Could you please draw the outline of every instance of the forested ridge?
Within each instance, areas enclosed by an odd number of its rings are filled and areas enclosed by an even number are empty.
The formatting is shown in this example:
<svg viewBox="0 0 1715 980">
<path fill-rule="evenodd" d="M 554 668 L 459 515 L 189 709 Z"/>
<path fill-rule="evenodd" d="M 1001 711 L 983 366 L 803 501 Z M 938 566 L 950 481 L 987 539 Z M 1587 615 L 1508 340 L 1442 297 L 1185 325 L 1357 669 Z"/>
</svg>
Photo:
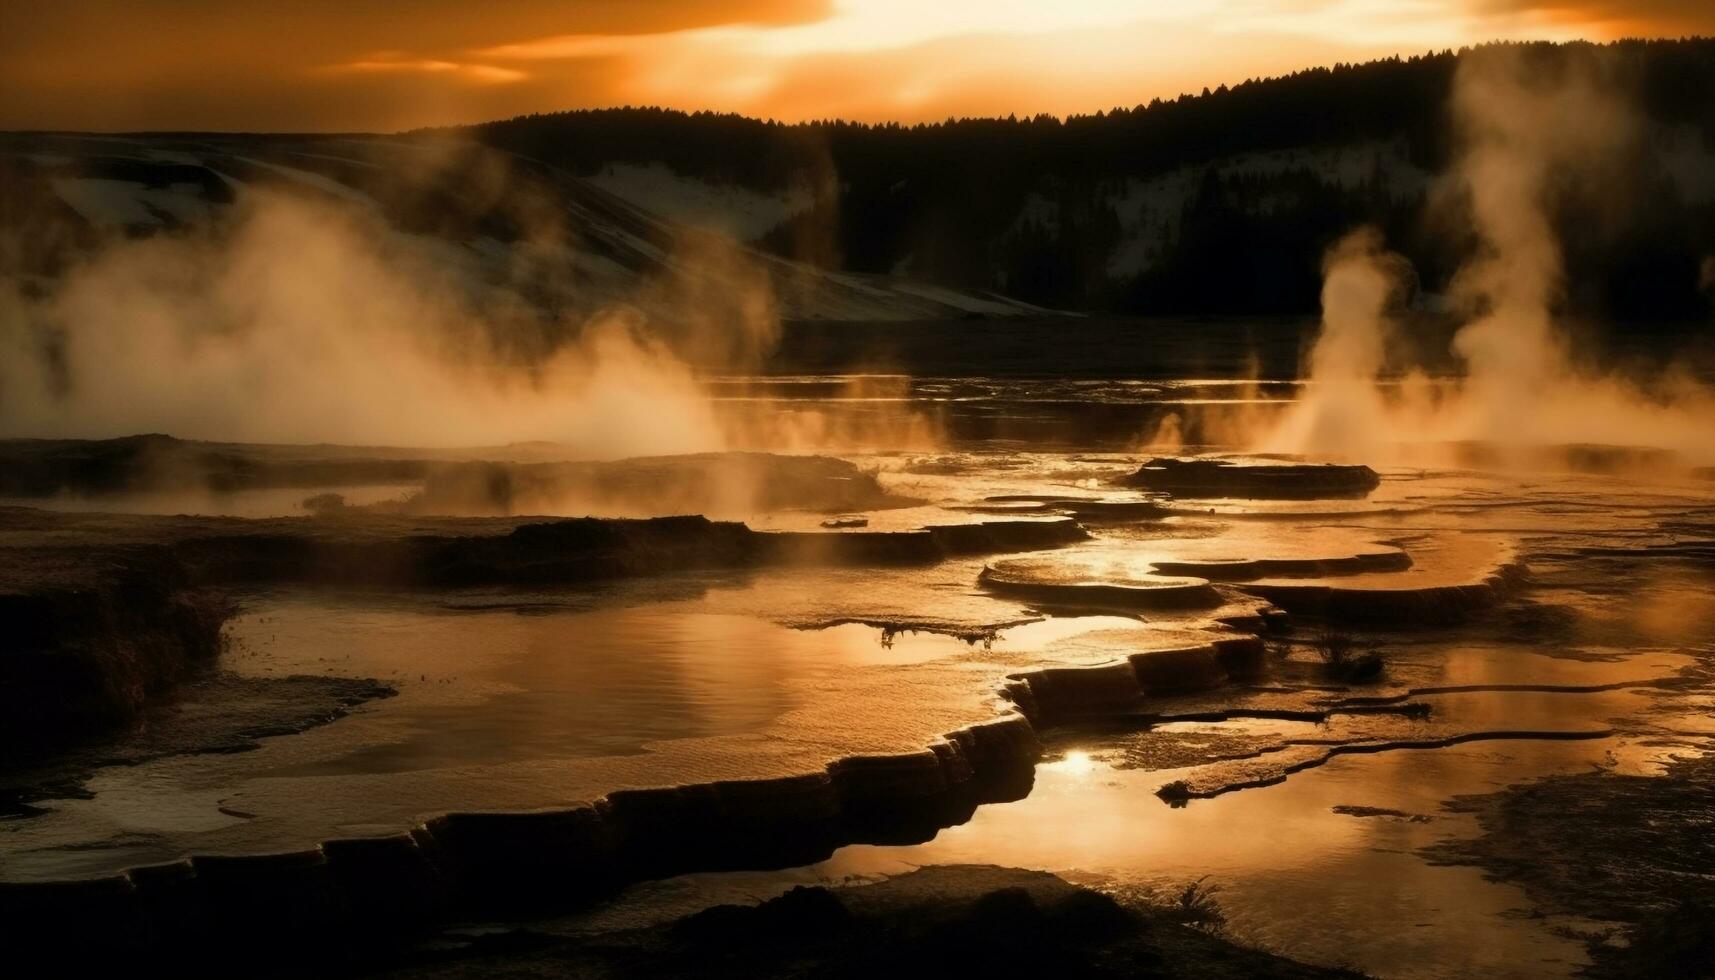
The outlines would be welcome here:
<svg viewBox="0 0 1715 980">
<path fill-rule="evenodd" d="M 1445 171 L 1452 151 L 1447 99 L 1460 52 L 1446 52 L 1319 68 L 1086 115 L 956 119 L 912 125 L 822 121 L 788 124 L 727 114 L 644 108 L 582 110 L 526 116 L 469 128 L 480 141 L 588 176 L 613 163 L 661 163 L 682 175 L 776 194 L 798 185 L 816 190 L 816 204 L 763 236 L 758 243 L 785 256 L 857 272 L 901 272 L 950 285 L 995 290 L 1049 306 L 1145 313 L 1297 313 L 1315 309 L 1322 251 L 1333 239 L 1360 222 L 1377 224 L 1412 259 L 1426 288 L 1443 287 L 1466 243 L 1424 223 L 1425 190 L 1384 185 L 1387 175 L 1336 183 L 1312 161 L 1264 172 L 1237 172 L 1218 163 L 1246 155 L 1385 142 L 1401 166 L 1430 175 Z M 1585 216 L 1566 214 L 1574 300 L 1615 316 L 1676 318 L 1707 310 L 1697 285 L 1699 263 L 1715 249 L 1715 212 L 1708 201 L 1685 201 L 1660 172 L 1640 173 L 1617 226 L 1604 226 L 1601 239 L 1578 234 Z M 1657 126 L 1695 130 L 1708 153 L 1715 144 L 1715 40 L 1626 41 L 1604 46 L 1615 76 Z M 1118 204 L 1124 185 L 1190 169 L 1190 185 L 1153 255 L 1129 268 L 1115 267 L 1129 228 Z M 1551 64 L 1579 46 L 1516 45 L 1522 55 Z"/>
</svg>

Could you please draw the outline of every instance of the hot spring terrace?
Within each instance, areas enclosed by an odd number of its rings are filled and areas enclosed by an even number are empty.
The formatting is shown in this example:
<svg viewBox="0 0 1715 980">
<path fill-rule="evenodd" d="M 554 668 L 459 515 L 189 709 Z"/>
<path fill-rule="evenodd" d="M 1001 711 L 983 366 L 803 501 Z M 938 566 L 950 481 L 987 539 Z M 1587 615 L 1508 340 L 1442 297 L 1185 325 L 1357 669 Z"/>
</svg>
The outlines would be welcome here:
<svg viewBox="0 0 1715 980">
<path fill-rule="evenodd" d="M 1624 560 L 1643 568 L 1709 560 L 1715 493 L 1695 479 L 1645 487 L 1573 472 L 1533 481 L 1467 471 L 1376 471 L 1251 459 L 1200 472 L 1195 488 L 1148 485 L 1165 464 L 1131 457 L 971 453 L 839 461 L 765 462 L 773 486 L 838 487 L 817 509 L 765 508 L 747 521 L 439 517 L 346 503 L 309 517 L 251 519 L 6 509 L 4 607 L 12 635 L 28 638 L 6 656 L 10 766 L 4 897 L 9 912 L 42 924 L 99 916 L 120 946 L 299 929 L 326 942 L 407 931 L 444 917 L 589 900 L 635 881 L 702 871 L 804 865 L 851 845 L 925 842 L 989 804 L 1030 796 L 1036 764 L 1069 738 L 1115 738 L 1141 771 L 1193 767 L 1156 788 L 1175 805 L 1276 783 L 1345 755 L 1456 746 L 1482 740 L 1611 740 L 1623 727 L 1555 710 L 1556 696 L 1610 697 L 1622 716 L 1644 699 L 1683 694 L 1693 660 L 1662 654 L 1645 670 L 1547 666 L 1469 645 L 1470 630 L 1529 638 L 1547 627 L 1518 618 L 1541 603 L 1537 572 Z M 1317 653 L 1338 630 L 1390 648 L 1381 677 L 1350 675 Z M 229 717 L 197 710 L 202 690 L 248 692 Z M 533 491 L 575 501 L 592 479 L 554 474 Z M 1208 732 L 1246 722 L 1242 742 L 1210 744 Z M 369 679 L 368 689 L 305 685 L 315 677 Z M 708 481 L 705 459 L 680 486 Z"/>
</svg>

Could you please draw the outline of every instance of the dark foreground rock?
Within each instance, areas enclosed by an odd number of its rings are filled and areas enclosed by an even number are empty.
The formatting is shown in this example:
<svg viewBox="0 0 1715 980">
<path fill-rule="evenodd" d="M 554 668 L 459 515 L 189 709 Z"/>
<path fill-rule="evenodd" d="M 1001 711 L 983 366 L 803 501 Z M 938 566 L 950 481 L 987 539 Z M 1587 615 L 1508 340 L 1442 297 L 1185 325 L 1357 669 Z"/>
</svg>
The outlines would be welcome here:
<svg viewBox="0 0 1715 980">
<path fill-rule="evenodd" d="M 1380 485 L 1380 478 L 1370 467 L 1361 465 L 1272 463 L 1245 463 L 1216 459 L 1184 459 L 1160 457 L 1149 461 L 1123 481 L 1127 485 L 1187 497 L 1267 499 L 1310 499 L 1363 497 Z"/>
<path fill-rule="evenodd" d="M 11 769 L 22 759 L 38 756 L 69 736 L 128 724 L 137 720 L 148 700 L 218 653 L 221 627 L 234 606 L 218 591 L 196 586 L 186 568 L 169 549 L 158 546 L 106 548 L 97 553 L 50 547 L 0 548 L 0 763 Z"/>
<path fill-rule="evenodd" d="M 1122 902 L 1045 873 L 988 866 L 938 866 L 872 884 L 836 888 L 800 887 L 755 906 L 719 906 L 653 927 L 596 933 L 581 932 L 552 920 L 490 925 L 392 949 L 318 946 L 313 935 L 294 942 L 232 950 L 238 959 L 208 957 L 206 947 L 174 950 L 168 960 L 180 974 L 203 975 L 243 964 L 245 972 L 263 975 L 343 974 L 450 980 L 478 976 L 603 978 L 680 976 L 761 977 L 983 976 L 1271 978 L 1353 977 L 1349 972 L 1309 966 L 1240 945 L 1220 933 L 1195 927 L 1175 908 Z M 266 901 L 231 910 L 236 921 L 324 897 L 292 866 L 281 862 L 277 875 L 280 892 Z M 88 948 L 61 951 L 60 963 L 99 963 Z M 211 860 L 201 873 L 217 877 L 225 873 Z M 145 960 L 128 962 L 131 969 L 148 968 Z"/>
<path fill-rule="evenodd" d="M 1705 755 L 1672 763 L 1659 777 L 1591 773 L 1554 777 L 1491 794 L 1458 798 L 1449 808 L 1476 814 L 1485 833 L 1474 840 L 1451 839 L 1429 849 L 1426 856 L 1441 863 L 1477 865 L 1496 878 L 1521 884 L 1535 902 L 1549 910 L 1617 923 L 1618 934 L 1588 937 L 1593 963 L 1586 973 L 1602 977 L 1715 977 L 1715 756 Z"/>
<path fill-rule="evenodd" d="M 933 866 L 879 883 L 839 888 L 800 887 L 756 906 L 720 906 L 651 928 L 575 938 L 528 931 L 497 934 L 439 962 L 422 963 L 387 974 L 396 977 L 459 978 L 468 976 L 653 977 L 658 976 L 797 977 L 953 976 L 1295 978 L 1351 976 L 1345 972 L 1312 967 L 1244 947 L 1220 935 L 1190 926 L 1168 909 L 1121 902 L 1045 873 L 988 866 Z"/>
<path fill-rule="evenodd" d="M 263 950 L 272 961 L 306 963 L 385 955 L 439 923 L 475 917 L 536 913 L 600 900 L 635 882 L 697 872 L 791 867 L 821 861 L 846 844 L 917 844 L 969 819 L 979 805 L 1020 799 L 1029 792 L 1041 749 L 1030 723 L 1016 713 L 949 733 L 921 751 L 842 758 L 821 771 L 792 776 L 618 791 L 592 803 L 528 812 L 459 812 L 433 817 L 406 833 L 325 841 L 298 851 L 242 855 L 201 854 L 94 879 L 0 883 L 0 924 L 9 954 L 43 958 L 74 947 L 84 956 L 205 970 Z"/>
</svg>

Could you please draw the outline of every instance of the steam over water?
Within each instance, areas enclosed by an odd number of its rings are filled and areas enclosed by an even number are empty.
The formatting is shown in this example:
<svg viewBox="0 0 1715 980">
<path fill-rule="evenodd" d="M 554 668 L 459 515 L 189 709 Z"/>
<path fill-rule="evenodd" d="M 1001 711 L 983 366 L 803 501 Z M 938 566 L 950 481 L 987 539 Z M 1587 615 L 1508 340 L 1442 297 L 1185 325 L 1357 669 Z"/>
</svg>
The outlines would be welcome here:
<svg viewBox="0 0 1715 980">
<path fill-rule="evenodd" d="M 230 214 L 187 232 L 105 243 L 51 281 L 0 280 L 0 435 L 106 437 L 149 431 L 213 440 L 454 447 L 548 440 L 575 457 L 616 457 L 742 448 L 795 450 L 935 447 L 957 439 L 940 407 L 877 408 L 898 387 L 1011 373 L 1062 377 L 1067 363 L 1098 366 L 1100 377 L 1307 379 L 1307 394 L 1291 412 L 1250 406 L 1281 394 L 1260 389 L 1137 415 L 1125 446 L 1160 450 L 1214 444 L 1371 461 L 1422 459 L 1427 444 L 1480 441 L 1523 456 L 1530 446 L 1591 443 L 1668 448 L 1695 465 L 1714 462 L 1715 393 L 1684 361 L 1642 377 L 1597 367 L 1565 318 L 1568 292 L 1558 234 L 1567 214 L 1602 216 L 1615 187 L 1652 145 L 1606 52 L 1571 48 L 1546 61 L 1496 47 L 1461 58 L 1451 95 L 1455 163 L 1434 185 L 1427 222 L 1465 254 L 1444 295 L 1424 296 L 1419 273 L 1373 228 L 1356 228 L 1327 251 L 1319 338 L 1295 368 L 1261 370 L 1284 331 L 1269 325 L 1246 338 L 1248 349 L 1197 363 L 1177 348 L 1208 343 L 1226 328 L 1138 324 L 1147 356 L 1127 357 L 1127 341 L 1078 321 L 1029 335 L 1029 350 L 1011 351 L 1013 323 L 982 323 L 939 371 L 920 367 L 870 325 L 783 329 L 773 279 L 756 254 L 706 236 L 683 236 L 656 274 L 624 296 L 598 296 L 554 271 L 573 235 L 549 209 L 524 207 L 525 238 L 497 272 L 451 242 L 403 232 L 371 211 L 273 190 L 243 189 Z M 822 351 L 792 336 L 812 332 L 843 352 L 834 403 L 868 403 L 870 410 L 761 413 L 737 407 L 747 375 L 808 369 Z M 1452 317 L 1452 338 L 1424 343 L 1423 322 Z M 1090 442 L 1113 446 L 1112 419 L 1094 421 Z"/>
<path fill-rule="evenodd" d="M 1375 229 L 1356 229 L 1326 255 L 1322 330 L 1308 360 L 1309 397 L 1255 443 L 1265 448 L 1364 459 L 1411 457 L 1414 444 L 1476 440 L 1512 450 L 1551 444 L 1644 445 L 1674 450 L 1701 464 L 1715 460 L 1715 392 L 1684 368 L 1640 380 L 1586 366 L 1560 314 L 1568 291 L 1554 221 L 1569 204 L 1598 213 L 1643 146 L 1641 121 L 1633 115 L 1611 64 L 1600 51 L 1578 51 L 1553 64 L 1527 63 L 1515 49 L 1481 49 L 1460 60 L 1451 106 L 1460 150 L 1437 202 L 1466 222 L 1473 247 L 1452 282 L 1448 299 L 1461 324 L 1450 343 L 1463 377 L 1453 390 L 1431 387 L 1416 364 L 1398 363 L 1401 299 L 1410 292 L 1411 263 L 1389 251 Z M 1404 379 L 1386 398 L 1375 384 L 1386 372 Z"/>
<path fill-rule="evenodd" d="M 767 348 L 777 327 L 764 287 L 714 248 L 682 255 L 678 278 L 628 302 L 583 315 L 572 297 L 543 296 L 479 277 L 452 247 L 398 233 L 363 212 L 270 192 L 250 191 L 226 221 L 182 235 L 116 242 L 98 250 L 39 295 L 12 279 L 0 284 L 0 427 L 6 435 L 108 437 L 155 430 L 189 438 L 245 441 L 452 446 L 549 439 L 591 456 L 643 455 L 720 449 L 723 441 L 686 358 L 740 366 Z M 699 293 L 718 290 L 736 302 L 716 307 Z M 712 321 L 709 308 L 731 311 Z"/>
<path fill-rule="evenodd" d="M 591 298 L 516 254 L 498 277 L 459 245 L 407 233 L 366 211 L 248 190 L 225 219 L 188 232 L 104 243 L 53 281 L 0 280 L 0 437 L 177 435 L 89 444 L 9 441 L 8 564 L 43 636 L 89 595 L 151 601 L 127 580 L 33 581 L 34 568 L 152 560 L 186 580 L 151 600 L 233 602 L 208 669 L 140 708 L 138 729 L 0 781 L 0 886 L 104 878 L 134 897 L 129 868 L 205 855 L 327 855 L 326 842 L 379 837 L 446 855 L 452 882 L 541 871 L 516 815 L 547 812 L 534 826 L 594 825 L 622 895 L 647 917 L 924 864 L 1000 862 L 1165 896 L 1214 874 L 1234 937 L 1309 961 L 1404 977 L 1567 975 L 1589 960 L 1602 925 L 1445 853 L 1495 834 L 1458 800 L 1549 777 L 1658 776 L 1715 745 L 1715 481 L 1715 387 L 1683 357 L 1649 374 L 1603 366 L 1569 316 L 1560 230 L 1566 209 L 1592 215 L 1647 141 L 1601 52 L 1574 52 L 1546 67 L 1487 49 L 1461 60 L 1451 106 L 1457 151 L 1433 198 L 1435 218 L 1464 250 L 1456 276 L 1426 295 L 1422 275 L 1375 227 L 1354 228 L 1326 251 L 1319 322 L 1042 319 L 885 324 L 785 322 L 758 254 L 692 235 L 628 296 Z M 747 863 L 673 838 L 711 812 L 752 838 L 750 807 L 784 838 L 810 819 L 816 848 Z M 862 821 L 915 807 L 923 825 L 872 831 Z M 541 215 L 527 242 L 553 253 L 566 233 Z M 631 866 L 660 833 L 666 859 Z M 566 517 L 672 518 L 648 522 L 550 521 Z M 1288 454 L 1372 465 L 1308 466 Z"/>
</svg>

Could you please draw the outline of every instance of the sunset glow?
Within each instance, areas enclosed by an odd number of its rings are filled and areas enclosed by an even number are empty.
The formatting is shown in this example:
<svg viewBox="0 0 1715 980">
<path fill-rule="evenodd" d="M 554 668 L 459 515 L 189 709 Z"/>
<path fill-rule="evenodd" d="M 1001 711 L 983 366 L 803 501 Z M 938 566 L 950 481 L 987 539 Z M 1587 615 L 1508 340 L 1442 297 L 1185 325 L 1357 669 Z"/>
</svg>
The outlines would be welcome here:
<svg viewBox="0 0 1715 980">
<path fill-rule="evenodd" d="M 106 0 L 72 0 L 23 16 L 15 5 L 0 14 L 0 125 L 7 128 L 387 130 L 575 108 L 644 104 L 725 111 L 790 120 L 835 117 L 923 121 L 954 115 L 1092 112 L 1321 64 L 1410 54 L 1496 39 L 1599 40 L 1625 35 L 1668 36 L 1715 30 L 1715 15 L 1703 4 L 1664 0 L 1636 5 L 1594 0 L 1542 4 L 1531 0 L 1173 0 L 1146 4 L 1109 0 L 1046 4 L 1017 0 L 953 0 L 932 4 L 890 0 L 752 0 L 729 4 L 684 0 L 631 3 L 428 5 L 406 18 L 381 8 L 315 0 L 276 11 L 197 0 L 161 9 Z"/>
<path fill-rule="evenodd" d="M 1715 941 L 1715 364 L 1715 0 L 21 0 L 0 4 L 0 971 L 281 978 L 661 977 L 1414 980 L 1715 977 Z"/>
</svg>

